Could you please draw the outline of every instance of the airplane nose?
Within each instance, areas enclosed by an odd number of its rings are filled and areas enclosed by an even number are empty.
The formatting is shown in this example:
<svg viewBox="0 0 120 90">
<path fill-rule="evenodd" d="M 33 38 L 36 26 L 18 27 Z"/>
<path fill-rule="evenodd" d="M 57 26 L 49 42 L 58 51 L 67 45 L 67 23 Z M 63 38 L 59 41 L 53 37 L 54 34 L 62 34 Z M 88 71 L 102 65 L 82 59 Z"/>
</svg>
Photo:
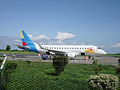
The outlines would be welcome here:
<svg viewBox="0 0 120 90">
<path fill-rule="evenodd" d="M 101 49 L 98 49 L 98 53 L 101 54 L 105 55 L 106 54 L 108 53 Z"/>
<path fill-rule="evenodd" d="M 107 52 L 103 51 L 103 54 L 107 54 Z"/>
</svg>

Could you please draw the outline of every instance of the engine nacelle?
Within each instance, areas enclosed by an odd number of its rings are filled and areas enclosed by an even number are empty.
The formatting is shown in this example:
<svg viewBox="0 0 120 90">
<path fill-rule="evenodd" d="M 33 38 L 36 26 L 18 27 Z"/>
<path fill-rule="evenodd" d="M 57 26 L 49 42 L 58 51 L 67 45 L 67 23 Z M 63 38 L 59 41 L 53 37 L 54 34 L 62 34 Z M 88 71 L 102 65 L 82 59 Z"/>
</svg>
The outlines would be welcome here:
<svg viewBox="0 0 120 90">
<path fill-rule="evenodd" d="M 74 52 L 69 52 L 71 53 L 67 53 L 68 57 L 72 58 L 73 59 L 77 56 L 75 55 L 80 55 L 78 53 Z"/>
</svg>

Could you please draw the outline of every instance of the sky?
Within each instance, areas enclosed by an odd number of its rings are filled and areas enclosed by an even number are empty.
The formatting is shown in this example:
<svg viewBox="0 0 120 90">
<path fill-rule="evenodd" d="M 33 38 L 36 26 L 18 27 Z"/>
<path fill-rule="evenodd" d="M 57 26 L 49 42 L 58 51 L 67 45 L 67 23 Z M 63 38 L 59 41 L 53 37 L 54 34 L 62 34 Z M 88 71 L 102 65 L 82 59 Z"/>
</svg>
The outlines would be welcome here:
<svg viewBox="0 0 120 90">
<path fill-rule="evenodd" d="M 91 44 L 96 45 L 102 47 L 108 51 L 109 53 L 113 52 L 114 53 L 120 53 L 120 0 L 0 0 L 0 36 L 6 36 L 15 37 L 19 38 L 20 34 L 20 30 L 23 30 L 28 33 L 32 40 L 36 41 L 40 39 L 48 40 L 52 42 L 47 43 L 49 44 L 50 43 L 55 44 L 51 41 L 56 40 L 58 41 L 55 41 L 59 44 L 67 44 L 68 42 L 67 41 L 69 40 L 69 44 Z M 0 39 L 1 40 L 0 44 L 2 45 L 2 40 Z"/>
</svg>

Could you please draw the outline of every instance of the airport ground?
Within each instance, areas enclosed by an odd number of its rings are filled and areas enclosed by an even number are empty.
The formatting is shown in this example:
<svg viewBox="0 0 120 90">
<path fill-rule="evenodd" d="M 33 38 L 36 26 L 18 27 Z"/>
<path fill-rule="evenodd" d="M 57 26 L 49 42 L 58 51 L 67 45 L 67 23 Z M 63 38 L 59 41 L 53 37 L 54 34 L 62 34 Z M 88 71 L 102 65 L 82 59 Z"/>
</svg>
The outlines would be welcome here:
<svg viewBox="0 0 120 90">
<path fill-rule="evenodd" d="M 12 54 L 10 53 L 6 55 L 8 55 L 7 62 L 13 62 L 17 63 L 17 68 L 15 72 L 11 75 L 9 81 L 6 85 L 7 90 L 90 90 L 87 83 L 87 80 L 89 76 L 94 74 L 95 72 L 95 66 L 92 64 L 93 60 L 84 60 L 84 56 L 76 57 L 76 59 L 74 60 L 70 60 L 69 63 L 71 63 L 67 65 L 65 71 L 59 76 L 54 76 L 53 74 L 54 70 L 51 63 L 53 61 L 51 60 L 42 60 L 42 58 L 36 54 L 21 54 L 23 53 Z M 118 57 L 108 56 L 109 55 L 105 56 L 95 57 L 95 59 L 97 59 L 99 64 L 101 64 L 102 71 L 99 72 L 103 74 L 111 74 L 119 77 L 119 74 L 115 73 L 115 66 L 118 65 L 118 61 L 117 63 Z M 0 53 L 1 57 L 0 58 L 3 59 L 3 53 Z M 45 63 L 40 63 L 42 62 L 47 62 Z M 27 61 L 31 61 L 32 62 L 27 62 Z M 70 64 L 73 63 L 75 64 Z M 15 54 L 15 58 L 14 56 Z M 120 79 L 119 80 L 120 82 Z"/>
<path fill-rule="evenodd" d="M 68 64 L 66 67 L 64 72 L 59 76 L 54 76 L 54 70 L 51 63 L 47 63 L 31 62 L 26 61 L 22 60 L 9 60 L 6 62 L 17 63 L 17 67 L 14 73 L 13 73 L 9 76 L 9 80 L 6 84 L 6 86 L 7 90 L 91 90 L 88 86 L 87 81 L 90 75 L 94 75 L 95 74 L 95 70 L 96 66 L 92 64 Z M 102 71 L 100 71 L 100 73 L 105 74 L 111 74 L 119 77 L 119 73 L 118 75 L 115 71 L 115 66 L 111 65 L 100 65 L 101 69 L 102 67 Z"/>
<path fill-rule="evenodd" d="M 114 65 L 114 66 L 118 65 L 118 57 L 111 55 L 107 55 L 103 56 L 98 56 L 94 57 L 94 60 L 89 59 L 90 60 L 85 60 L 84 57 L 86 56 L 79 56 L 74 59 L 70 60 L 69 63 L 80 64 L 92 64 L 92 63 L 95 59 L 96 61 L 97 59 L 99 64 L 110 65 Z M 31 61 L 46 62 L 52 62 L 52 60 L 42 60 L 41 56 L 39 56 L 35 53 L 31 53 L 31 51 L 29 54 L 29 51 L 26 55 L 23 51 L 23 53 L 20 52 L 19 54 L 17 51 L 17 54 L 13 54 L 12 52 L 12 54 L 8 53 L 5 54 L 8 55 L 7 61 L 8 60 L 16 60 Z M 0 53 L 1 56 L 5 53 Z M 3 57 L 0 57 L 2 60 Z"/>
</svg>

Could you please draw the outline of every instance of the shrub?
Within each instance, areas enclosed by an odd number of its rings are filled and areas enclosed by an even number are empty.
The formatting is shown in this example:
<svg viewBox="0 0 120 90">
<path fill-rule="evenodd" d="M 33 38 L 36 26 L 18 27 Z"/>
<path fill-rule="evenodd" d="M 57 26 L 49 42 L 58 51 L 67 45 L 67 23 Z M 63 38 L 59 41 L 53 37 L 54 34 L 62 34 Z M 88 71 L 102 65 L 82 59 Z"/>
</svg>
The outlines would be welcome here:
<svg viewBox="0 0 120 90">
<path fill-rule="evenodd" d="M 68 56 L 55 56 L 53 59 L 53 63 L 52 64 L 55 71 L 55 73 L 57 76 L 61 74 L 60 73 L 64 71 L 65 67 L 67 64 L 69 59 Z"/>
<path fill-rule="evenodd" d="M 98 75 L 102 69 L 100 65 L 98 65 L 98 61 L 96 60 L 94 60 L 93 63 L 94 67 L 95 65 L 94 70 L 96 75 Z"/>
<path fill-rule="evenodd" d="M 4 62 L 2 61 L 4 60 L 0 59 L 0 63 Z"/>
<path fill-rule="evenodd" d="M 24 61 L 29 64 L 32 62 L 30 61 Z"/>
<path fill-rule="evenodd" d="M 17 63 L 7 63 L 5 66 L 5 70 L 8 70 L 17 68 Z"/>
<path fill-rule="evenodd" d="M 96 61 L 95 59 L 93 62 L 94 65 L 97 65 L 98 63 L 97 59 Z"/>
<path fill-rule="evenodd" d="M 95 73 L 97 76 L 100 72 L 101 70 L 102 72 L 102 68 L 98 66 L 96 66 L 95 69 Z"/>
<path fill-rule="evenodd" d="M 117 90 L 119 84 L 119 80 L 117 76 L 112 75 L 108 74 L 102 74 L 98 75 L 91 75 L 88 81 L 89 87 L 92 89 L 105 90 Z"/>
<path fill-rule="evenodd" d="M 115 70 L 116 70 L 116 73 L 120 73 L 120 65 L 118 65 Z"/>
<path fill-rule="evenodd" d="M 17 63 L 6 63 L 4 70 L 4 75 L 6 82 L 9 80 L 11 73 L 13 73 L 17 67 Z"/>
</svg>

